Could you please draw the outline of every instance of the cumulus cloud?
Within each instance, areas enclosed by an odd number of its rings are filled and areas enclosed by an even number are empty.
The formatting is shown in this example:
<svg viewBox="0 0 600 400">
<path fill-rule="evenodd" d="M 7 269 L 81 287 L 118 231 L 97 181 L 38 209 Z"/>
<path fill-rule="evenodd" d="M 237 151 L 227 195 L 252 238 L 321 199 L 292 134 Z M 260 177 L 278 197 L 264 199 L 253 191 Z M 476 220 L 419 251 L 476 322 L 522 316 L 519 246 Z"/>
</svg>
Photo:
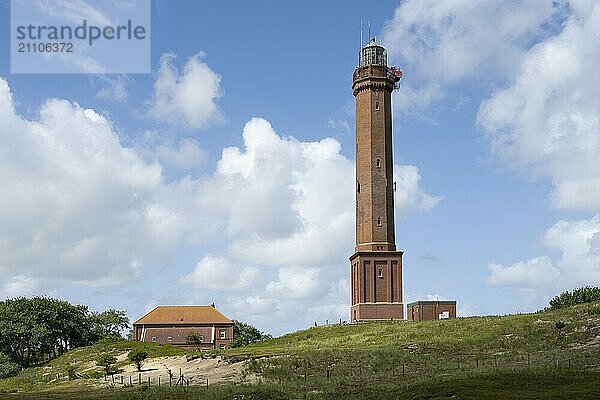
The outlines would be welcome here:
<svg viewBox="0 0 600 400">
<path fill-rule="evenodd" d="M 202 60 L 205 54 L 200 52 L 188 59 L 180 73 L 174 64 L 176 56 L 172 53 L 166 53 L 161 56 L 159 69 L 157 78 L 154 84 L 154 96 L 151 103 L 149 115 L 159 121 L 191 129 L 201 129 L 223 119 L 222 114 L 217 103 L 222 94 L 221 81 L 221 76 L 215 72 Z"/>
<path fill-rule="evenodd" d="M 406 86 L 396 93 L 395 105 L 401 109 L 423 109 L 452 92 L 457 84 L 472 83 L 474 78 L 480 82 L 477 89 L 484 93 L 475 123 L 487 140 L 498 160 L 511 168 L 523 169 L 535 177 L 547 178 L 554 186 L 549 196 L 554 207 L 597 215 L 600 211 L 600 103 L 596 91 L 600 75 L 597 65 L 600 61 L 600 4 L 594 1 L 518 2 L 507 3 L 500 1 L 474 2 L 468 0 L 448 2 L 409 0 L 401 4 L 385 27 L 383 37 L 392 61 L 406 67 Z M 559 221 L 545 233 L 543 242 L 562 253 L 562 258 L 541 256 L 507 265 L 490 263 L 486 284 L 515 287 L 520 295 L 539 306 L 540 299 L 573 286 L 598 282 L 597 269 L 600 263 L 595 254 L 597 239 L 597 216 L 587 220 Z"/>
<path fill-rule="evenodd" d="M 0 182 L 3 188 L 0 198 L 0 278 L 10 279 L 20 274 L 19 282 L 34 278 L 57 282 L 76 282 L 94 285 L 112 285 L 131 281 L 140 272 L 144 259 L 171 248 L 187 229 L 199 229 L 202 225 L 194 227 L 180 207 L 186 198 L 194 198 L 195 186 L 182 181 L 166 183 L 159 164 L 145 162 L 135 150 L 122 147 L 110 121 L 93 110 L 62 100 L 48 100 L 39 108 L 39 118 L 30 122 L 16 114 L 7 82 L 0 78 Z M 197 208 L 190 207 L 192 215 Z"/>
<path fill-rule="evenodd" d="M 103 99 L 111 101 L 122 102 L 126 100 L 128 96 L 127 85 L 129 82 L 127 75 L 119 74 L 114 76 L 108 75 L 98 75 L 95 77 L 103 85 L 97 93 L 97 97 Z"/>
<path fill-rule="evenodd" d="M 72 283 L 92 285 L 116 285 L 136 279 L 148 260 L 171 252 L 183 244 L 194 246 L 219 244 L 218 251 L 204 256 L 179 278 L 179 283 L 209 293 L 232 293 L 223 299 L 223 309 L 232 314 L 249 312 L 258 320 L 277 315 L 280 320 L 306 326 L 307 308 L 328 317 L 327 312 L 346 310 L 348 259 L 354 245 L 354 163 L 342 155 L 340 143 L 330 138 L 312 142 L 304 142 L 277 134 L 268 121 L 254 117 L 243 127 L 243 146 L 225 148 L 213 172 L 196 177 L 187 176 L 168 180 L 161 166 L 176 164 L 188 154 L 194 155 L 200 151 L 196 141 L 184 139 L 177 145 L 152 139 L 147 147 L 131 148 L 123 147 L 111 122 L 97 112 L 63 100 L 49 100 L 40 107 L 38 119 L 28 120 L 16 114 L 8 84 L 0 78 L 0 183 L 4 189 L 0 195 L 0 285 L 0 290 L 7 294 L 40 292 L 58 283 Z M 398 187 L 403 199 L 398 205 L 404 214 L 431 209 L 437 201 L 420 189 L 418 169 L 400 167 Z"/>
<path fill-rule="evenodd" d="M 315 268 L 300 268 L 288 267 L 279 269 L 278 281 L 270 282 L 266 285 L 266 293 L 275 297 L 296 299 L 301 298 L 307 298 L 315 295 L 320 288 L 319 270 Z"/>
<path fill-rule="evenodd" d="M 549 2 L 534 3 L 526 2 L 515 2 L 508 5 L 503 1 L 474 2 L 467 0 L 454 1 L 418 0 L 408 0 L 397 7 L 392 19 L 386 23 L 383 32 L 383 43 L 389 50 L 391 62 L 399 64 L 404 70 L 407 84 L 395 94 L 395 105 L 400 112 L 411 112 L 425 108 L 435 101 L 444 97 L 450 85 L 464 78 L 479 76 L 494 80 L 494 74 L 505 78 L 518 63 L 531 42 L 545 37 L 553 27 L 553 17 L 564 12 L 562 5 Z"/>
<path fill-rule="evenodd" d="M 600 51 L 596 45 L 600 39 L 600 5 L 596 3 L 593 7 L 575 9 L 575 13 L 566 23 L 563 30 L 559 34 L 536 45 L 527 53 L 515 79 L 508 87 L 497 91 L 481 105 L 477 121 L 489 137 L 493 150 L 513 164 L 527 167 L 537 176 L 549 177 L 555 186 L 551 197 L 555 206 L 561 208 L 598 212 L 600 208 L 600 103 L 596 90 L 600 75 L 597 66 L 600 61 Z M 573 5 L 581 6 L 584 2 Z"/>
<path fill-rule="evenodd" d="M 189 284 L 196 288 L 215 289 L 245 289 L 250 288 L 257 284 L 259 279 L 259 273 L 256 267 L 241 267 L 233 265 L 227 258 L 207 255 L 197 264 L 192 273 L 181 278 L 180 282 L 184 284 Z"/>
<path fill-rule="evenodd" d="M 291 321 L 305 327 L 306 309 L 313 309 L 318 313 L 335 310 L 341 318 L 346 318 L 348 293 L 340 288 L 347 288 L 347 259 L 354 246 L 354 163 L 342 155 L 340 143 L 330 138 L 314 142 L 301 142 L 293 138 L 279 135 L 265 118 L 253 118 L 245 126 L 242 133 L 243 146 L 224 149 L 215 174 L 207 184 L 211 199 L 220 206 L 216 212 L 224 222 L 224 233 L 229 245 L 226 253 L 219 256 L 222 264 L 244 267 L 255 267 L 263 273 L 266 280 L 253 291 L 262 295 L 245 296 L 235 295 L 226 299 L 223 307 L 234 315 L 248 308 L 260 310 L 266 304 L 273 306 L 272 312 L 277 314 L 282 321 Z M 419 185 L 420 176 L 417 168 L 410 166 L 398 166 L 398 208 L 404 216 L 413 212 L 430 210 L 440 200 L 425 193 Z M 268 277 L 267 271 L 274 271 L 275 277 Z M 250 316 L 259 322 L 261 316 Z M 323 299 L 329 306 L 324 308 Z"/>
<path fill-rule="evenodd" d="M 486 284 L 494 286 L 515 286 L 534 287 L 551 284 L 559 276 L 559 272 L 553 265 L 552 260 L 548 257 L 537 257 L 525 262 L 519 262 L 509 266 L 505 266 L 493 263 L 489 265 L 490 274 L 486 279 Z"/>
<path fill-rule="evenodd" d="M 22 296 L 30 296 L 38 293 L 43 286 L 43 283 L 41 279 L 23 275 L 19 275 L 10 277 L 0 289 L 0 299 L 17 297 Z"/>
<path fill-rule="evenodd" d="M 207 150 L 203 149 L 198 141 L 192 138 L 169 139 L 162 136 L 157 131 L 148 131 L 135 143 L 135 150 L 147 160 L 150 162 L 156 162 L 163 166 L 168 166 L 180 170 L 188 171 L 196 168 L 207 162 L 209 158 L 209 154 Z"/>
<path fill-rule="evenodd" d="M 396 196 L 395 203 L 396 215 L 401 218 L 413 212 L 422 211 L 426 212 L 435 207 L 442 198 L 427 194 L 419 185 L 421 177 L 417 166 L 405 165 L 394 165 L 394 176 L 396 180 Z"/>
<path fill-rule="evenodd" d="M 545 232 L 543 242 L 546 246 L 559 250 L 561 254 L 560 258 L 556 259 L 546 256 L 537 257 L 508 266 L 493 263 L 489 265 L 489 274 L 486 280 L 486 284 L 494 286 L 505 286 L 519 288 L 518 293 L 524 297 L 531 303 L 539 307 L 545 303 L 549 297 L 559 292 L 581 286 L 600 284 L 600 216 L 597 215 L 588 220 L 566 221 L 559 221 Z"/>
</svg>

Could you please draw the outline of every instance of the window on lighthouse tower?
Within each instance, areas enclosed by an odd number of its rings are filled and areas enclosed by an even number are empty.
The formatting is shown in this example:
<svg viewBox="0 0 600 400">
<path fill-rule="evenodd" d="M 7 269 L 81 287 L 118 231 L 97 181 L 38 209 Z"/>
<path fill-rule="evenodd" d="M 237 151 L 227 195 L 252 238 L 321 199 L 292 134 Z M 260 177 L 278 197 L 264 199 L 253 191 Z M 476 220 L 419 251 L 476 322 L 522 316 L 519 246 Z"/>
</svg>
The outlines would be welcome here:
<svg viewBox="0 0 600 400">
<path fill-rule="evenodd" d="M 377 220 L 377 226 L 382 226 L 382 224 L 381 217 L 378 217 Z"/>
</svg>

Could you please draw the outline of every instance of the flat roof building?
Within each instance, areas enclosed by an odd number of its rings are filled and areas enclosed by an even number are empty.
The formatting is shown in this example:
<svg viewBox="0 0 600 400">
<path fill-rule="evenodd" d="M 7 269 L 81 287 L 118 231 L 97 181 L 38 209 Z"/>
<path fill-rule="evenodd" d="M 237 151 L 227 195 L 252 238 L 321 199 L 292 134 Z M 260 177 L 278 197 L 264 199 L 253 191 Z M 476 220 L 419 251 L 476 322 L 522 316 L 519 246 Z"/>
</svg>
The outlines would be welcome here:
<svg viewBox="0 0 600 400">
<path fill-rule="evenodd" d="M 418 301 L 407 304 L 407 319 L 410 321 L 420 321 L 444 319 L 456 318 L 456 309 L 457 311 L 456 301 Z"/>
</svg>

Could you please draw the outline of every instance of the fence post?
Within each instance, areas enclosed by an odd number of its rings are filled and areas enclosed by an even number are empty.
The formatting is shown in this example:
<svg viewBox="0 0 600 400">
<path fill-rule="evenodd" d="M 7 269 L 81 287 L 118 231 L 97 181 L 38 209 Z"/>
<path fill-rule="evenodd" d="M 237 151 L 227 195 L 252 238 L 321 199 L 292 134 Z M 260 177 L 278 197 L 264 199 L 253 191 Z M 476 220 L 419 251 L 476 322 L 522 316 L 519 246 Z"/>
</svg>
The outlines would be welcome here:
<svg viewBox="0 0 600 400">
<path fill-rule="evenodd" d="M 123 385 L 123 375 L 121 375 L 121 385 Z"/>
<path fill-rule="evenodd" d="M 141 384 L 141 373 L 139 373 L 138 376 L 138 385 Z"/>
<path fill-rule="evenodd" d="M 476 368 L 479 369 L 479 359 L 477 356 L 476 361 Z"/>
<path fill-rule="evenodd" d="M 161 378 L 162 377 L 158 376 L 158 385 L 160 388 L 161 384 Z"/>
<path fill-rule="evenodd" d="M 111 375 L 112 384 L 114 384 L 114 375 Z"/>
<path fill-rule="evenodd" d="M 133 376 L 129 375 L 129 385 L 132 386 L 132 377 Z"/>
<path fill-rule="evenodd" d="M 402 367 L 402 376 L 405 376 L 405 365 L 403 362 Z"/>
<path fill-rule="evenodd" d="M 152 377 L 148 376 L 148 386 L 151 386 L 151 378 Z"/>
<path fill-rule="evenodd" d="M 210 379 L 206 378 L 206 386 L 207 390 L 209 386 L 209 380 Z"/>
</svg>

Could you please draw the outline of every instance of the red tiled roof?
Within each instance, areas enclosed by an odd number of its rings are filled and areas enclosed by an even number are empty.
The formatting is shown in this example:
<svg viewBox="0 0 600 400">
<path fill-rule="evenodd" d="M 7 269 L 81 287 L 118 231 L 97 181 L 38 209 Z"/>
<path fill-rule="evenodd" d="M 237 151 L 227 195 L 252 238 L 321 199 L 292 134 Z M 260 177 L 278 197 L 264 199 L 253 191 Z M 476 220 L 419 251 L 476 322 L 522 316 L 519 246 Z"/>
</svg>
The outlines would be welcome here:
<svg viewBox="0 0 600 400">
<path fill-rule="evenodd" d="M 133 324 L 185 324 L 208 323 L 232 323 L 232 321 L 226 317 L 214 307 L 210 306 L 158 306 Z"/>
</svg>

